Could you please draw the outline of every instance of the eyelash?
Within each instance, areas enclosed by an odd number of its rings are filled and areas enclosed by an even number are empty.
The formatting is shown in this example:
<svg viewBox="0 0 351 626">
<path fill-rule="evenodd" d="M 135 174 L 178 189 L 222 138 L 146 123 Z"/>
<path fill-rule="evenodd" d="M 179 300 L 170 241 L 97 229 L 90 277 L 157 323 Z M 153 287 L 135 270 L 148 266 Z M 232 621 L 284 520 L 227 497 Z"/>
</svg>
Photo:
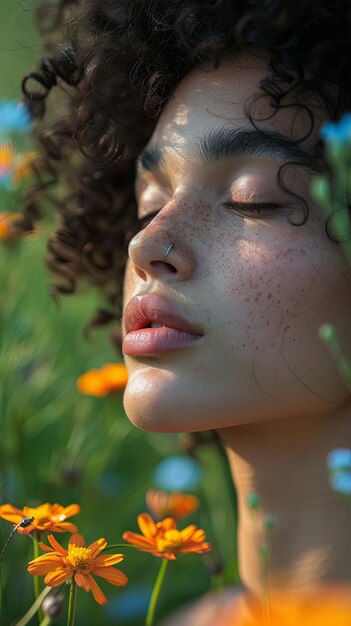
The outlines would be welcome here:
<svg viewBox="0 0 351 626">
<path fill-rule="evenodd" d="M 230 201 L 229 200 L 221 204 L 223 207 L 236 211 L 245 213 L 245 211 L 249 213 L 249 212 L 259 214 L 265 211 L 273 211 L 277 209 L 281 208 L 280 205 L 273 203 L 245 203 Z M 159 212 L 160 209 L 153 212 L 142 218 L 136 218 L 132 231 L 129 236 L 129 240 L 138 232 L 146 227 Z"/>
<path fill-rule="evenodd" d="M 257 214 L 262 213 L 266 211 L 273 211 L 281 208 L 279 204 L 273 203 L 244 203 L 231 201 L 227 201 L 221 204 L 223 206 L 230 209 L 234 211 L 248 212 L 257 213 Z"/>
</svg>

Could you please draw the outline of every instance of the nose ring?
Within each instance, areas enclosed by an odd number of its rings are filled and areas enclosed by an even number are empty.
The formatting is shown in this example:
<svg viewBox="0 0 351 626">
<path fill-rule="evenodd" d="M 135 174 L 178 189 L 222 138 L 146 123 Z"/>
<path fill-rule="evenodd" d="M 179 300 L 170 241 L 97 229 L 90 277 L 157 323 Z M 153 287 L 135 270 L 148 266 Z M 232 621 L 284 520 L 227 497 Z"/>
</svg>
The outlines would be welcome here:
<svg viewBox="0 0 351 626">
<path fill-rule="evenodd" d="M 163 260 L 166 260 L 172 249 L 173 247 L 174 249 L 174 244 L 172 241 L 168 247 L 165 253 L 163 258 L 165 259 Z"/>
</svg>

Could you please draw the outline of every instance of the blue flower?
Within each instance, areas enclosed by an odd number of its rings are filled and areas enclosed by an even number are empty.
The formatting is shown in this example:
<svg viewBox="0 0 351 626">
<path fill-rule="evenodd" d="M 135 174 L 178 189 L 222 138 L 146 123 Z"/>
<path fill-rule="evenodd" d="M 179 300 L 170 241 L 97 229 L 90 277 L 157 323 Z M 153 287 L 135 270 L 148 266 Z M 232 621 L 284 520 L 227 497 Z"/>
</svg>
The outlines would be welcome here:
<svg viewBox="0 0 351 626">
<path fill-rule="evenodd" d="M 351 472 L 344 472 L 340 471 L 333 473 L 330 477 L 330 482 L 333 489 L 338 493 L 345 495 L 351 495 Z"/>
<path fill-rule="evenodd" d="M 339 448 L 331 451 L 327 456 L 327 464 L 330 471 L 347 470 L 351 470 L 351 450 L 347 448 Z"/>
<path fill-rule="evenodd" d="M 337 122 L 328 122 L 322 126 L 320 134 L 323 140 L 327 143 L 331 143 L 337 145 L 345 145 L 351 142 L 351 113 L 347 113 Z"/>
<path fill-rule="evenodd" d="M 198 485 L 202 477 L 202 468 L 196 460 L 182 456 L 171 456 L 161 461 L 157 466 L 154 473 L 154 479 L 157 487 L 163 489 L 170 491 L 182 491 L 194 488 Z"/>
<path fill-rule="evenodd" d="M 0 132 L 16 131 L 23 133 L 27 132 L 31 127 L 32 122 L 30 112 L 24 103 L 16 100 L 12 100 L 0 99 Z"/>
</svg>

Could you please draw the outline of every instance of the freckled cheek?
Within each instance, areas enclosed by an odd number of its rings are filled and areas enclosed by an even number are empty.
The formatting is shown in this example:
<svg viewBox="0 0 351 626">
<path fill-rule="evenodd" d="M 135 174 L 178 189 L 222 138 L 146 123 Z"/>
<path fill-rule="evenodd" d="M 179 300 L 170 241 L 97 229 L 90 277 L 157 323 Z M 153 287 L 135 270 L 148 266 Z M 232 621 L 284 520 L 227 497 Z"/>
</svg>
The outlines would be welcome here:
<svg viewBox="0 0 351 626">
<path fill-rule="evenodd" d="M 312 263 L 307 263 L 303 250 L 298 248 L 291 250 L 287 253 L 286 247 L 262 245 L 254 245 L 244 242 L 238 246 L 234 261 L 227 268 L 225 273 L 227 277 L 222 281 L 228 294 L 223 294 L 223 300 L 229 302 L 232 309 L 242 330 L 250 330 L 250 335 L 256 328 L 260 333 L 263 329 L 275 331 L 285 328 L 289 323 L 289 319 L 295 315 L 301 302 L 316 277 L 316 270 Z"/>
</svg>

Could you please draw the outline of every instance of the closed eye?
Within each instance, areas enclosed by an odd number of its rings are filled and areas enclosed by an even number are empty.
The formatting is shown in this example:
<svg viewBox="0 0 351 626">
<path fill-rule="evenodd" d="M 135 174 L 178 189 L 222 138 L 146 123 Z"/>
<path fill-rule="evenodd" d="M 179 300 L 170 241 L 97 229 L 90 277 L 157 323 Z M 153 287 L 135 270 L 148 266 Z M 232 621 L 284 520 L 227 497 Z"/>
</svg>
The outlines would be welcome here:
<svg viewBox="0 0 351 626">
<path fill-rule="evenodd" d="M 245 214 L 248 216 L 262 216 L 270 214 L 274 211 L 282 208 L 280 204 L 274 203 L 246 203 L 231 201 L 227 201 L 223 203 L 222 202 L 222 206 L 231 210 L 239 214 Z"/>
</svg>

